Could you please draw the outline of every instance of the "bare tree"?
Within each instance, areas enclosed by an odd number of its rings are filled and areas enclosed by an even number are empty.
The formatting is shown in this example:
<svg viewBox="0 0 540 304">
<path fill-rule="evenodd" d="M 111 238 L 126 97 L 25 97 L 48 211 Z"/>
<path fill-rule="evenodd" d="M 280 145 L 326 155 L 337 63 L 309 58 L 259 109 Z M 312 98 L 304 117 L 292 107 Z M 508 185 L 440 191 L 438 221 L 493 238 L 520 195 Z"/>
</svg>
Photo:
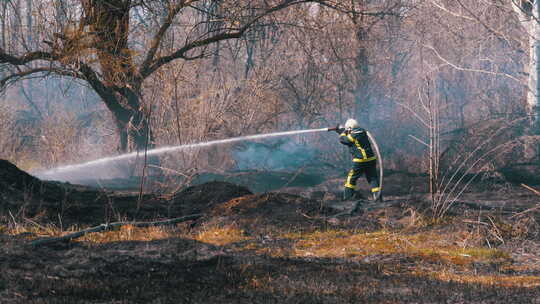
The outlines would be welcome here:
<svg viewBox="0 0 540 304">
<path fill-rule="evenodd" d="M 385 23 L 391 23 L 394 19 L 399 18 L 406 9 L 409 6 L 401 1 L 369 1 L 362 0 L 358 1 L 344 1 L 334 5 L 326 5 L 337 11 L 340 15 L 346 16 L 351 25 L 353 43 L 351 45 L 353 48 L 352 61 L 347 63 L 351 68 L 352 74 L 350 78 L 354 81 L 353 87 L 354 101 L 354 116 L 358 118 L 366 125 L 370 125 L 370 118 L 374 89 L 376 86 L 376 75 L 380 74 L 379 67 L 375 64 L 374 59 L 377 51 L 376 44 L 384 39 L 388 39 L 388 37 L 382 36 L 377 27 Z"/>
<path fill-rule="evenodd" d="M 538 61 L 540 58 L 540 1 L 526 0 L 512 0 L 512 6 L 514 10 L 518 15 L 521 22 L 529 38 L 529 66 L 527 103 L 528 107 L 528 112 L 531 117 L 533 132 L 540 135 L 540 64 Z"/>
<path fill-rule="evenodd" d="M 291 6 L 312 1 L 302 0 L 249 1 L 209 1 L 184 0 L 151 2 L 128 0 L 74 0 L 55 11 L 62 11 L 64 18 L 56 18 L 41 35 L 42 41 L 34 48 L 25 48 L 20 40 L 15 47 L 0 47 L 0 65 L 10 69 L 8 75 L 0 79 L 0 87 L 4 87 L 18 80 L 30 77 L 56 75 L 77 79 L 86 83 L 96 92 L 113 115 L 120 138 L 119 149 L 125 151 L 143 148 L 152 136 L 145 113 L 143 92 L 144 82 L 162 67 L 176 60 L 195 60 L 211 55 L 209 46 L 219 42 L 243 37 L 249 30 L 263 21 L 266 16 Z M 221 9 L 207 10 L 209 3 L 219 3 Z M 42 12 L 43 18 L 49 20 L 46 15 L 55 12 Z M 139 18 L 132 17 L 137 10 Z M 207 26 L 208 22 L 214 22 L 212 27 Z M 150 31 L 143 31 L 144 27 L 149 27 Z"/>
</svg>

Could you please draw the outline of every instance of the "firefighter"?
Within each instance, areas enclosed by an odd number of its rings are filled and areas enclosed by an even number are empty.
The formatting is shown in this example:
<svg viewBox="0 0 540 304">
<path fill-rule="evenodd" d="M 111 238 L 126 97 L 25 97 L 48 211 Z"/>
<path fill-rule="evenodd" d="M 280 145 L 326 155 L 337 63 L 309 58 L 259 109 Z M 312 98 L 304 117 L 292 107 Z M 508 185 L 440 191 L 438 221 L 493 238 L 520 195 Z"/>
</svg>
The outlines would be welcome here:
<svg viewBox="0 0 540 304">
<path fill-rule="evenodd" d="M 353 158 L 352 161 L 352 167 L 348 174 L 344 187 L 343 200 L 349 200 L 354 197 L 356 183 L 358 179 L 364 174 L 371 187 L 372 196 L 374 201 L 382 201 L 381 190 L 379 186 L 379 179 L 377 171 L 377 160 L 370 143 L 366 130 L 360 127 L 357 121 L 353 119 L 348 119 L 345 124 L 345 128 L 336 128 L 336 131 L 339 135 L 340 144 L 341 143 L 348 146 Z"/>
</svg>

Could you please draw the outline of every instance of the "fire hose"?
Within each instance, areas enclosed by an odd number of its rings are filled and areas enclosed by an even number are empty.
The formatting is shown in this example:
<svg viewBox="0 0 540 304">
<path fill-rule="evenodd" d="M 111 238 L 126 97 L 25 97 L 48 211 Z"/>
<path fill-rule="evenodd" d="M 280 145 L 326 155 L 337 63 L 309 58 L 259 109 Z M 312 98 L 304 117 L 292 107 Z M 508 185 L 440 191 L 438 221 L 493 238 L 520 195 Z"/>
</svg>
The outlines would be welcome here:
<svg viewBox="0 0 540 304">
<path fill-rule="evenodd" d="M 374 151 L 376 155 L 378 164 L 379 172 L 379 184 L 380 192 L 382 195 L 383 183 L 383 161 L 377 142 L 369 131 L 366 131 L 368 137 L 375 151 Z"/>
</svg>

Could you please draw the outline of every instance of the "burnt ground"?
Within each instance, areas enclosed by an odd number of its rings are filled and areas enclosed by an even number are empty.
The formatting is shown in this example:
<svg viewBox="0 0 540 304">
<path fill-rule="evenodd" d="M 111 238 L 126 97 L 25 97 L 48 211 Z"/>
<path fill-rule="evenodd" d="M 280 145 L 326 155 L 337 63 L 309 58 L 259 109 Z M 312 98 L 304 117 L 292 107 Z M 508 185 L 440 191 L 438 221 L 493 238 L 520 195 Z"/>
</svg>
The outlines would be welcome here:
<svg viewBox="0 0 540 304">
<path fill-rule="evenodd" d="M 269 181 L 280 175 L 284 188 L 261 193 L 222 179 L 188 187 L 169 195 L 138 194 L 136 189 L 121 192 L 38 180 L 5 161 L 0 161 L 0 303 L 540 303 L 540 215 L 538 210 L 519 214 L 539 203 L 539 197 L 520 186 L 502 182 L 481 181 L 472 185 L 443 217 L 435 217 L 426 198 L 423 178 L 397 173 L 387 176 L 384 204 L 365 201 L 356 213 L 346 214 L 356 202 L 338 202 L 341 177 L 294 184 L 294 174 L 270 174 Z M 200 212 L 201 218 L 173 226 L 144 228 L 124 227 L 118 230 L 91 234 L 73 241 L 33 247 L 32 240 L 58 235 L 107 222 L 172 218 Z M 249 173 L 251 184 L 264 185 L 265 172 Z"/>
</svg>

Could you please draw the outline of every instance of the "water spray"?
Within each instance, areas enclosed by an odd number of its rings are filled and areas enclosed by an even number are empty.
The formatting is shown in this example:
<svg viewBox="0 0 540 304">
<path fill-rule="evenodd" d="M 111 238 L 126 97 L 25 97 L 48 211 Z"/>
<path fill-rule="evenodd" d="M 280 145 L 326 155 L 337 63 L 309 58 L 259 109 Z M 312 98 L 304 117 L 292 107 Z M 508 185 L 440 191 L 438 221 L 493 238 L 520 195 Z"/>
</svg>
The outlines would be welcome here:
<svg viewBox="0 0 540 304">
<path fill-rule="evenodd" d="M 271 137 L 275 137 L 308 133 L 328 131 L 328 128 L 322 128 L 320 129 L 316 129 L 298 130 L 254 135 L 252 135 L 212 141 L 174 146 L 169 146 L 152 149 L 147 151 L 145 155 L 150 156 L 157 155 L 189 149 L 212 146 L 213 145 L 224 144 L 242 141 L 259 139 Z M 106 157 L 99 159 L 78 164 L 68 165 L 55 168 L 42 172 L 36 173 L 36 176 L 45 179 L 52 178 L 66 173 L 101 165 L 111 162 L 130 159 L 139 156 L 142 152 L 133 152 L 115 156 Z"/>
</svg>

